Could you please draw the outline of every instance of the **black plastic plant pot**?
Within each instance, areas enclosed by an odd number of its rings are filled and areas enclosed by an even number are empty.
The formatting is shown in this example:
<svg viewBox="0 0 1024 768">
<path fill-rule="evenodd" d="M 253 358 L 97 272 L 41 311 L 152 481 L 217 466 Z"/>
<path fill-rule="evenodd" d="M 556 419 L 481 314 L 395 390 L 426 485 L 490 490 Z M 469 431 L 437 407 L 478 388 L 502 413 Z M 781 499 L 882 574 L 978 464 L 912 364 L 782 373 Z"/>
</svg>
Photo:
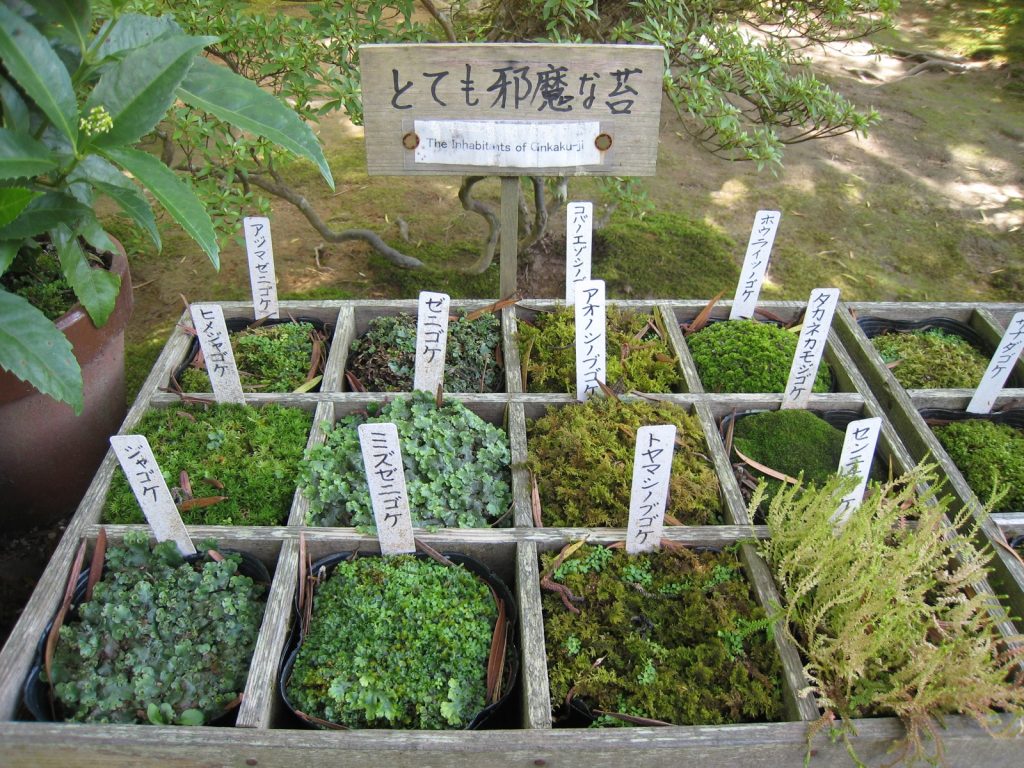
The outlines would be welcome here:
<svg viewBox="0 0 1024 768">
<path fill-rule="evenodd" d="M 22 690 L 22 699 L 25 708 L 34 719 L 41 722 L 64 722 L 59 710 L 60 704 L 53 698 L 51 685 L 43 679 L 45 647 L 55 619 L 50 619 L 37 644 L 34 660 Z M 265 565 L 257 558 L 245 552 L 223 548 L 219 553 L 241 556 L 238 572 L 269 588 L 271 577 Z M 78 610 L 84 599 L 91 569 L 85 567 L 76 581 L 71 603 L 65 620 L 66 624 L 78 618 Z M 229 710 L 206 724 L 212 726 L 233 726 L 236 710 Z M 200 563 L 208 558 L 204 552 L 184 557 L 187 563 Z"/>
<path fill-rule="evenodd" d="M 474 730 L 495 726 L 494 721 L 500 720 L 517 682 L 519 663 L 517 647 L 515 643 L 517 614 L 515 602 L 507 586 L 497 575 L 481 562 L 471 557 L 455 553 L 442 553 L 439 558 L 463 567 L 486 583 L 499 607 L 499 616 L 504 605 L 505 635 L 500 638 L 496 632 L 492 638 L 491 653 L 492 660 L 500 664 L 501 682 L 492 699 L 473 717 L 463 730 Z M 301 593 L 297 590 L 295 605 L 296 614 L 289 642 L 285 649 L 278 679 L 279 693 L 286 706 L 299 722 L 316 729 L 351 730 L 349 726 L 326 721 L 298 710 L 289 697 L 287 689 L 298 654 L 302 647 L 304 623 L 300 601 Z M 320 558 L 308 567 L 309 583 L 321 584 L 341 562 L 358 557 L 381 557 L 381 555 L 355 552 L 340 552 Z M 418 560 L 439 560 L 433 554 L 415 553 Z M 311 606 L 306 617 L 312 616 Z"/>
</svg>

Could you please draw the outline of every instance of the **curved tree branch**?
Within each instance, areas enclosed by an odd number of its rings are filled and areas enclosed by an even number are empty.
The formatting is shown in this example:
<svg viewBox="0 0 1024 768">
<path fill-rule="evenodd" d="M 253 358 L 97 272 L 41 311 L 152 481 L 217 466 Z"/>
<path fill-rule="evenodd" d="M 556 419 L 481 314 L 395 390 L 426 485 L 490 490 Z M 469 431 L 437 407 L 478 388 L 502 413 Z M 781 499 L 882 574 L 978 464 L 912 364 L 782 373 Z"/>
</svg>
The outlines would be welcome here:
<svg viewBox="0 0 1024 768">
<path fill-rule="evenodd" d="M 457 42 L 457 40 L 451 20 L 437 8 L 431 0 L 420 0 L 420 3 L 442 28 L 448 42 Z"/>
<path fill-rule="evenodd" d="M 480 215 L 487 221 L 489 229 L 487 238 L 482 246 L 480 258 L 466 271 L 475 274 L 483 273 L 492 263 L 498 243 L 500 232 L 500 225 L 499 218 L 490 207 L 472 197 L 472 189 L 479 182 L 487 177 L 481 176 L 468 176 L 463 178 L 459 191 L 459 198 L 464 210 Z"/>
<path fill-rule="evenodd" d="M 520 254 L 534 244 L 546 233 L 548 221 L 548 215 L 545 192 L 545 183 L 543 177 L 531 176 L 529 178 L 533 186 L 534 196 L 534 222 L 526 236 L 520 239 L 518 246 Z"/>
</svg>

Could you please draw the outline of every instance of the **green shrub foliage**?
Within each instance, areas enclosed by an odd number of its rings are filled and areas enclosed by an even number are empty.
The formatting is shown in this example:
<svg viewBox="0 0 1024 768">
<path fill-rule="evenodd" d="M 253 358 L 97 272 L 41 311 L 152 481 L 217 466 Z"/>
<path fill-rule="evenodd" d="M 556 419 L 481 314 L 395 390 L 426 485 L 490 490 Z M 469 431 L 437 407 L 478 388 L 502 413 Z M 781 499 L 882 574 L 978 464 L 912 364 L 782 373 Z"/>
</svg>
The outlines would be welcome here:
<svg viewBox="0 0 1024 768">
<path fill-rule="evenodd" d="M 497 609 L 488 584 L 459 565 L 451 566 L 403 555 L 386 558 L 366 557 L 341 562 L 317 590 L 310 627 L 297 656 L 286 690 L 293 706 L 307 714 L 345 726 L 363 728 L 449 729 L 466 727 L 485 706 L 487 666 Z"/>
<path fill-rule="evenodd" d="M 1012 426 L 981 419 L 966 419 L 933 428 L 936 436 L 961 472 L 973 491 L 982 499 L 994 499 L 996 512 L 1024 512 L 1024 433 Z"/>
<path fill-rule="evenodd" d="M 678 406 L 642 401 L 620 401 L 614 398 L 592 397 L 583 403 L 549 407 L 546 414 L 528 425 L 528 466 L 537 480 L 543 511 L 544 524 L 550 526 L 623 527 L 627 525 L 637 428 L 655 424 L 675 424 L 677 430 L 666 514 L 674 516 L 683 524 L 702 525 L 722 522 L 718 480 L 710 461 L 699 420 Z"/>
<path fill-rule="evenodd" d="M 407 314 L 392 316 L 380 316 L 372 320 L 367 331 L 351 344 L 347 367 L 369 391 L 410 391 L 414 382 L 416 327 L 416 317 Z M 504 368 L 501 362 L 501 326 L 497 315 L 489 312 L 470 322 L 463 312 L 456 321 L 449 323 L 444 380 L 444 390 L 448 392 L 500 392 L 504 390 Z"/>
<path fill-rule="evenodd" d="M 711 324 L 687 338 L 687 343 L 705 391 L 720 393 L 780 393 L 784 390 L 796 350 L 798 334 L 767 323 L 762 323 L 750 320 L 732 320 Z M 831 391 L 831 369 L 824 359 L 819 368 L 813 392 L 827 392 Z"/>
<path fill-rule="evenodd" d="M 168 485 L 177 496 L 183 519 L 187 525 L 277 525 L 286 523 L 298 479 L 299 467 L 312 421 L 307 411 L 268 404 L 259 408 L 232 404 L 180 405 L 149 411 L 133 431 L 147 437 Z M 115 472 L 103 513 L 104 522 L 126 524 L 146 522 L 122 472 Z M 191 505 L 182 487 L 181 472 L 186 471 L 194 499 L 222 496 L 227 498 L 209 506 Z"/>
<path fill-rule="evenodd" d="M 438 408 L 433 397 L 418 391 L 383 405 L 372 415 L 352 414 L 327 427 L 326 443 L 310 449 L 302 463 L 300 488 L 310 501 L 307 524 L 329 526 L 373 526 L 374 521 L 357 430 L 360 423 L 393 422 L 397 424 L 409 500 L 414 526 L 485 527 L 504 515 L 511 503 L 510 450 L 506 432 L 484 420 L 457 401 L 447 401 Z"/>
<path fill-rule="evenodd" d="M 679 390 L 684 383 L 677 360 L 668 343 L 666 334 L 659 328 L 660 316 L 633 312 L 610 306 L 606 315 L 607 385 L 617 392 L 632 390 L 655 393 L 666 393 Z M 573 308 L 564 308 L 555 312 L 538 314 L 531 324 L 520 321 L 518 325 L 519 348 L 527 378 L 528 392 L 558 392 L 576 394 L 575 325 Z"/>
<path fill-rule="evenodd" d="M 885 363 L 899 363 L 890 369 L 896 378 L 905 388 L 977 388 L 989 363 L 983 354 L 962 337 L 935 329 L 885 334 L 871 338 L 872 343 Z"/>
<path fill-rule="evenodd" d="M 264 608 L 264 586 L 238 573 L 239 557 L 227 553 L 222 561 L 209 560 L 193 565 L 185 562 L 172 541 L 151 548 L 144 533 L 128 532 L 122 546 L 107 549 L 105 574 L 96 586 L 91 600 L 80 605 L 79 620 L 62 625 L 53 661 L 52 680 L 56 696 L 67 720 L 95 723 L 136 723 L 202 725 L 222 716 L 243 690 Z"/>
<path fill-rule="evenodd" d="M 696 553 L 683 549 L 631 556 L 601 546 L 584 545 L 554 571 L 552 580 L 568 588 L 580 613 L 569 612 L 558 593 L 544 592 L 543 609 L 552 709 L 562 716 L 568 695 L 594 709 L 679 724 L 707 724 L 775 720 L 782 717 L 780 665 L 771 640 L 772 624 L 752 598 L 735 553 Z M 542 571 L 550 570 L 557 553 L 542 555 Z M 598 724 L 623 724 L 618 718 L 600 717 Z"/>
<path fill-rule="evenodd" d="M 879 715 L 897 715 L 908 729 L 902 756 L 914 760 L 941 756 L 937 730 L 945 713 L 967 713 L 982 723 L 995 711 L 1024 712 L 1024 685 L 1009 678 L 1017 672 L 1015 654 L 1005 654 L 993 616 L 1003 611 L 988 594 L 974 588 L 985 576 L 991 553 L 973 545 L 971 526 L 969 512 L 962 512 L 950 522 L 945 518 L 952 499 L 928 491 L 940 482 L 934 466 L 923 465 L 870 493 L 839 532 L 829 520 L 854 482 L 851 478 L 835 477 L 817 491 L 788 486 L 772 499 L 766 519 L 771 536 L 760 543 L 780 590 L 787 629 L 804 656 L 806 672 L 825 712 L 822 724 L 835 715 L 845 724 L 844 735 L 852 733 L 851 718 Z M 906 518 L 917 519 L 916 527 L 906 526 Z M 936 740 L 930 751 L 927 741 L 930 736 Z"/>
</svg>

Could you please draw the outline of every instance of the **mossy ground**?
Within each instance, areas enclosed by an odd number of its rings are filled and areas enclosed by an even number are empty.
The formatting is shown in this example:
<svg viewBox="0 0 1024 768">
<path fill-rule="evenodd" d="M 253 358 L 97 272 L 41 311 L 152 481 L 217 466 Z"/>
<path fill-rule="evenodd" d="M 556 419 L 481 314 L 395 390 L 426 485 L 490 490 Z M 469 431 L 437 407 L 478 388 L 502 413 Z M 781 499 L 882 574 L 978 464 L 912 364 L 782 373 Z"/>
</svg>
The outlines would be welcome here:
<svg viewBox="0 0 1024 768">
<path fill-rule="evenodd" d="M 962 337 L 936 329 L 929 330 L 886 333 L 872 338 L 871 342 L 891 370 L 896 380 L 906 388 L 976 388 L 983 376 L 989 360 Z"/>
<path fill-rule="evenodd" d="M 977 496 L 984 501 L 999 497 L 993 512 L 1024 512 L 1024 432 L 1008 424 L 999 424 L 983 419 L 965 419 L 932 428 L 936 436 Z"/>
</svg>

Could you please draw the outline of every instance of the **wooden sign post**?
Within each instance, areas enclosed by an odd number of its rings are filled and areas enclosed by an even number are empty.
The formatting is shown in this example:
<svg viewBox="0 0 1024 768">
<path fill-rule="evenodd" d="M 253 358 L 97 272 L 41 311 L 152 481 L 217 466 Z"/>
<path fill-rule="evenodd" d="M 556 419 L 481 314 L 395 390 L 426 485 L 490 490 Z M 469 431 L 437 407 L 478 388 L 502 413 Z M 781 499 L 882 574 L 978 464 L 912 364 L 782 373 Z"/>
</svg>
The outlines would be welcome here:
<svg viewBox="0 0 1024 768">
<path fill-rule="evenodd" d="M 519 177 L 578 175 L 647 176 L 655 175 L 664 62 L 661 46 L 529 44 L 381 44 L 360 46 L 360 57 L 368 174 L 373 175 L 479 175 L 490 172 L 501 177 L 500 295 L 509 296 L 516 290 Z"/>
</svg>

